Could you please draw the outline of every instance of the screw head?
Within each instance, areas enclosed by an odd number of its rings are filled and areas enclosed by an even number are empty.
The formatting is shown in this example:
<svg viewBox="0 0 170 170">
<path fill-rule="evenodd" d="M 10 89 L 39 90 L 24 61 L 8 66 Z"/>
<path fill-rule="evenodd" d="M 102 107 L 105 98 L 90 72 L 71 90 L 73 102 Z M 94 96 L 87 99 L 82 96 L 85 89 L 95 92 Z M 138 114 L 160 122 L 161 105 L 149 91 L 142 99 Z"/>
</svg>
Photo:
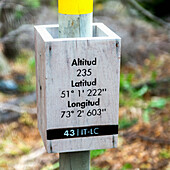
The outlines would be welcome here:
<svg viewBox="0 0 170 170">
<path fill-rule="evenodd" d="M 116 42 L 116 47 L 119 47 L 119 42 Z"/>
</svg>

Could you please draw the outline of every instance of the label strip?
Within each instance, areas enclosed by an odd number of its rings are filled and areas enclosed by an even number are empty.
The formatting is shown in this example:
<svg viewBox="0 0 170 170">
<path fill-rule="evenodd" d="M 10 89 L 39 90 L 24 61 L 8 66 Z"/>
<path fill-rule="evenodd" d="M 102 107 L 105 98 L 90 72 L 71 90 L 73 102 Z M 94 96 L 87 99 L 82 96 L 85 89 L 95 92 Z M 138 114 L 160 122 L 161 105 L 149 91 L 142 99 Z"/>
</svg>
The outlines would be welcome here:
<svg viewBox="0 0 170 170">
<path fill-rule="evenodd" d="M 73 15 L 88 14 L 93 12 L 93 0 L 58 0 L 58 7 L 59 13 L 64 14 Z"/>
<path fill-rule="evenodd" d="M 99 136 L 114 135 L 118 134 L 118 125 L 105 125 L 103 126 L 92 126 L 72 128 L 56 129 L 51 129 L 47 130 L 47 140 L 63 139 L 74 138 L 90 137 L 95 136 Z"/>
</svg>

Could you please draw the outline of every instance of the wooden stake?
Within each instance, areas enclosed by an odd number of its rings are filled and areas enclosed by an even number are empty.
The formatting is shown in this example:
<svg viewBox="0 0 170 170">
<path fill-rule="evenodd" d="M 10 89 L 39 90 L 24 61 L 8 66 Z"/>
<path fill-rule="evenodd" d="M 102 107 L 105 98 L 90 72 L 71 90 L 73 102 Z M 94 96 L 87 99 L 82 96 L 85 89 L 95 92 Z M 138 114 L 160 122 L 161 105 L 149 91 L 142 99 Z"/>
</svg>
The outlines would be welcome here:
<svg viewBox="0 0 170 170">
<path fill-rule="evenodd" d="M 77 0 L 73 1 L 67 0 L 59 0 L 59 37 L 62 38 L 83 37 L 92 37 L 92 33 L 93 7 L 93 0 L 85 0 L 87 1 Z M 81 152 L 63 153 L 60 154 L 60 160 L 59 158 L 60 166 L 60 170 L 89 170 L 90 168 L 90 151 L 85 151 Z"/>
<path fill-rule="evenodd" d="M 60 170 L 89 170 L 90 168 L 90 153 L 89 151 L 85 151 L 83 152 L 78 152 L 64 153 L 60 154 L 59 162 L 60 164 Z"/>
<path fill-rule="evenodd" d="M 93 0 L 72 0 L 74 1 L 66 0 L 59 0 L 59 37 L 62 38 L 81 37 L 92 37 L 92 29 L 93 11 Z"/>
<path fill-rule="evenodd" d="M 89 13 L 91 14 L 72 15 L 59 14 L 59 37 L 62 38 L 80 37 L 92 37 L 92 19 L 93 13 Z"/>
</svg>

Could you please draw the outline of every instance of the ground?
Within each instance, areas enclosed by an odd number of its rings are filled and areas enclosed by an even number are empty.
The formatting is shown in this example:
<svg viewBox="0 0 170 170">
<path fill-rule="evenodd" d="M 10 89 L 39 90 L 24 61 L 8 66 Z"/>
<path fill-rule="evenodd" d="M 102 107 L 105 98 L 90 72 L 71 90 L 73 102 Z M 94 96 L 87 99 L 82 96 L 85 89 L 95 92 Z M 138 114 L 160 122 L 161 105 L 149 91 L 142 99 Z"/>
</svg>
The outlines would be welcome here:
<svg viewBox="0 0 170 170">
<path fill-rule="evenodd" d="M 169 78 L 170 74 L 170 57 L 169 44 L 170 40 L 168 32 L 153 25 L 149 24 L 142 20 L 125 17 L 128 13 L 120 14 L 120 7 L 124 12 L 124 8 L 120 4 L 113 7 L 119 10 L 113 11 L 110 2 L 106 5 L 107 9 L 98 14 L 100 15 L 95 17 L 95 21 L 103 22 L 119 34 L 122 38 L 122 61 L 120 81 L 120 97 L 119 120 L 119 131 L 118 148 L 95 151 L 91 151 L 91 170 L 124 170 L 129 169 L 133 170 L 137 169 L 170 170 L 170 122 L 170 105 L 169 90 L 170 82 Z M 26 112 L 19 115 L 19 117 L 9 121 L 0 123 L 0 169 L 17 169 L 40 170 L 55 169 L 59 169 L 59 154 L 46 154 L 37 126 L 37 119 L 36 114 L 30 114 Z M 0 92 L 0 103 L 3 103 L 11 99 L 30 94 L 35 91 L 35 67 L 34 52 L 22 49 L 20 53 L 15 60 L 10 61 L 11 74 L 3 79 L 13 79 L 19 84 L 19 92 L 12 94 L 8 94 Z M 22 107 L 36 108 L 35 103 L 29 104 L 22 104 Z M 103 9 L 100 3 L 97 8 Z M 46 7 L 46 13 L 51 12 Z M 51 18 L 56 18 L 55 14 Z M 99 16 L 105 14 L 105 16 Z M 44 15 L 47 17 L 50 15 Z"/>
<path fill-rule="evenodd" d="M 119 143 L 118 148 L 99 152 L 97 156 L 92 156 L 92 169 L 111 169 L 115 170 L 124 169 L 169 169 L 170 151 L 170 131 L 169 127 L 170 123 L 169 114 L 170 106 L 168 96 L 168 94 L 162 93 L 158 96 L 152 95 L 152 90 L 148 90 L 142 97 L 135 98 L 128 92 L 121 90 L 120 97 L 120 106 L 119 115 L 120 119 L 119 126 L 120 127 L 119 134 Z M 31 115 L 27 113 L 23 113 L 19 118 L 14 121 L 3 123 L 0 124 L 1 133 L 0 134 L 0 156 L 1 154 L 0 167 L 3 169 L 23 169 L 23 167 L 29 169 L 43 169 L 54 169 L 58 167 L 58 163 L 59 154 L 48 154 L 42 149 L 43 145 L 37 126 L 37 119 L 36 115 Z M 159 79 L 166 78 L 169 74 L 169 68 L 166 66 L 169 60 L 168 56 L 164 55 L 153 59 L 146 59 L 145 64 L 142 66 L 138 65 L 134 68 L 130 66 L 122 66 L 122 71 L 121 75 L 133 75 L 133 82 L 131 85 L 141 84 L 150 80 L 154 70 L 158 71 L 155 81 Z M 1 102 L 9 100 L 9 96 L 0 92 L 0 98 Z M 149 118 L 143 116 L 148 109 L 152 109 L 149 112 Z M 14 69 L 19 66 L 15 63 L 12 68 Z M 125 84 L 127 80 L 122 79 L 123 83 Z M 122 98 L 128 102 L 121 102 Z M 35 107 L 35 105 L 33 104 L 28 107 Z M 10 98 L 15 97 L 12 94 Z M 20 70 L 24 70 L 21 66 Z M 36 153 L 39 155 L 36 158 Z M 162 76 L 163 72 L 165 76 Z M 93 155 L 95 155 L 95 150 Z"/>
</svg>

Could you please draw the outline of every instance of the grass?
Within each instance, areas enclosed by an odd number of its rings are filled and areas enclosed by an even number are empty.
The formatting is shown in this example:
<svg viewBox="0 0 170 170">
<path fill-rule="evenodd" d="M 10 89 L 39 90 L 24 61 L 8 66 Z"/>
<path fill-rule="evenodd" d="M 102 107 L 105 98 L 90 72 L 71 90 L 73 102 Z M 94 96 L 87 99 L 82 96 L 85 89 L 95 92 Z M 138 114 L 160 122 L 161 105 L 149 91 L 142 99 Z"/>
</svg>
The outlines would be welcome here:
<svg viewBox="0 0 170 170">
<path fill-rule="evenodd" d="M 1 142 L 0 147 L 0 154 L 1 156 L 5 156 L 5 155 L 9 157 L 16 157 L 24 154 L 28 154 L 31 150 L 31 147 L 30 146 L 25 144 L 24 142 L 20 141 L 16 143 L 15 143 L 13 139 L 8 138 L 6 139 L 5 139 Z"/>
<path fill-rule="evenodd" d="M 92 159 L 97 157 L 103 154 L 106 150 L 107 149 L 101 149 L 99 150 L 92 150 L 90 153 L 90 158 Z"/>
<path fill-rule="evenodd" d="M 121 169 L 121 170 L 125 170 L 132 169 L 133 168 L 132 164 L 128 163 L 124 164 L 122 168 Z"/>
<path fill-rule="evenodd" d="M 138 121 L 138 119 L 134 118 L 136 119 L 130 119 L 126 116 L 125 116 L 119 120 L 119 129 L 122 130 L 120 129 L 125 129 L 130 127 L 137 123 Z"/>
<path fill-rule="evenodd" d="M 142 114 L 144 122 L 149 123 L 150 121 L 150 115 L 154 114 L 156 109 L 164 109 L 168 101 L 169 100 L 165 98 L 155 97 L 157 98 L 153 97 L 150 102 L 149 102 L 147 106 L 144 110 L 143 115 Z"/>
<path fill-rule="evenodd" d="M 42 168 L 41 170 L 58 170 L 59 168 L 59 162 L 57 162 L 51 165 L 47 165 L 47 166 Z"/>
<path fill-rule="evenodd" d="M 59 168 L 59 162 L 54 163 L 53 165 L 49 165 L 41 169 L 42 170 L 58 170 Z M 90 167 L 90 170 L 108 170 L 108 168 L 105 168 L 93 167 L 94 166 Z"/>
<path fill-rule="evenodd" d="M 134 74 L 130 73 L 126 74 L 121 74 L 120 77 L 120 106 L 127 107 L 127 108 L 134 107 L 138 107 L 142 109 L 142 118 L 145 123 L 149 123 L 150 121 L 150 115 L 154 114 L 156 110 L 160 109 L 164 109 L 168 101 L 168 99 L 159 97 L 151 97 L 150 102 L 149 100 L 145 100 L 144 96 L 148 93 L 150 89 L 145 85 L 140 88 L 141 89 L 136 89 L 133 84 L 134 78 Z M 128 128 L 137 123 L 137 119 L 136 118 L 132 119 L 133 118 L 129 119 L 130 115 L 126 115 L 121 118 L 119 122 L 119 128 L 121 129 Z M 154 69 L 153 71 L 149 73 L 150 75 L 150 80 L 151 82 L 155 82 L 158 74 Z M 151 60 L 153 57 L 152 55 Z"/>
<path fill-rule="evenodd" d="M 24 0 L 27 6 L 28 5 L 30 8 L 35 9 L 36 9 L 40 7 L 40 0 Z"/>
<path fill-rule="evenodd" d="M 30 114 L 26 113 L 24 113 L 24 115 L 23 113 L 19 119 L 19 123 L 23 124 L 30 127 L 36 127 L 35 123 L 36 123 L 32 118 Z"/>
<path fill-rule="evenodd" d="M 4 167 L 4 168 L 7 167 L 8 161 L 8 160 L 1 158 L 0 161 L 0 169 Z"/>
<path fill-rule="evenodd" d="M 134 88 L 134 78 L 135 74 L 129 73 L 127 74 L 121 74 L 120 81 L 120 106 L 126 107 L 126 109 L 131 107 L 138 108 L 142 108 L 142 116 L 144 122 L 150 123 L 150 116 L 155 113 L 155 111 L 160 109 L 164 109 L 169 100 L 170 99 L 159 97 L 154 97 L 150 96 L 146 100 L 145 95 L 151 90 L 145 85 L 139 89 Z M 21 92 L 30 92 L 35 90 L 35 60 L 32 53 L 26 51 L 22 51 L 15 62 L 16 66 L 22 67 L 21 70 L 25 73 L 25 78 L 24 83 L 19 86 Z M 11 157 L 16 157 L 23 154 L 28 154 L 31 150 L 30 146 L 22 142 L 15 143 L 9 136 L 9 131 L 12 131 L 15 126 L 14 127 L 6 130 L 6 134 L 3 142 L 0 142 L 0 157 L 4 153 Z M 124 129 L 128 128 L 132 126 L 138 122 L 138 117 L 132 117 L 127 111 L 127 114 L 122 116 L 119 121 L 119 129 Z M 19 123 L 25 125 L 29 127 L 34 127 L 34 123 L 30 115 L 25 113 L 19 119 Z M 91 151 L 90 157 L 93 159 L 103 154 L 107 150 L 103 149 L 101 150 L 95 150 Z M 162 149 L 160 153 L 160 157 L 166 159 L 170 159 L 170 153 L 168 149 Z M 48 170 L 59 169 L 59 162 L 57 162 L 52 165 L 49 165 L 41 169 L 43 170 Z M 156 80 L 158 73 L 157 71 L 153 71 L 147 74 L 150 74 L 150 80 L 154 82 Z M 122 170 L 131 169 L 133 168 L 130 163 L 126 163 L 122 166 Z M 107 170 L 108 168 L 91 167 L 91 170 Z M 6 160 L 2 158 L 0 162 L 0 165 L 6 165 Z M 168 121 L 170 117 L 165 116 L 163 120 Z M 148 166 L 147 164 L 142 164 L 144 168 Z M 147 71 L 150 69 L 149 66 Z"/>
<path fill-rule="evenodd" d="M 170 159 L 170 150 L 166 149 L 162 149 L 160 153 L 160 156 L 161 158 Z"/>
<path fill-rule="evenodd" d="M 99 150 L 92 150 L 90 153 L 90 158 L 92 159 L 97 157 L 98 156 L 102 155 L 106 150 L 107 149 L 103 149 Z M 57 162 L 51 165 L 47 165 L 47 166 L 42 168 L 41 170 L 58 170 L 59 168 L 59 162 Z M 92 167 L 89 169 L 94 170 L 107 170 L 107 168 L 103 169 L 102 167 L 102 169 L 97 167 Z"/>
<path fill-rule="evenodd" d="M 36 83 L 35 66 L 35 62 L 34 53 L 32 51 L 24 50 L 20 52 L 16 59 L 14 63 L 14 70 L 15 72 L 19 72 L 19 74 L 24 74 L 24 82 L 23 80 L 20 84 L 19 82 L 19 92 L 25 93 L 26 92 L 31 92 L 35 91 L 36 87 Z"/>
</svg>

